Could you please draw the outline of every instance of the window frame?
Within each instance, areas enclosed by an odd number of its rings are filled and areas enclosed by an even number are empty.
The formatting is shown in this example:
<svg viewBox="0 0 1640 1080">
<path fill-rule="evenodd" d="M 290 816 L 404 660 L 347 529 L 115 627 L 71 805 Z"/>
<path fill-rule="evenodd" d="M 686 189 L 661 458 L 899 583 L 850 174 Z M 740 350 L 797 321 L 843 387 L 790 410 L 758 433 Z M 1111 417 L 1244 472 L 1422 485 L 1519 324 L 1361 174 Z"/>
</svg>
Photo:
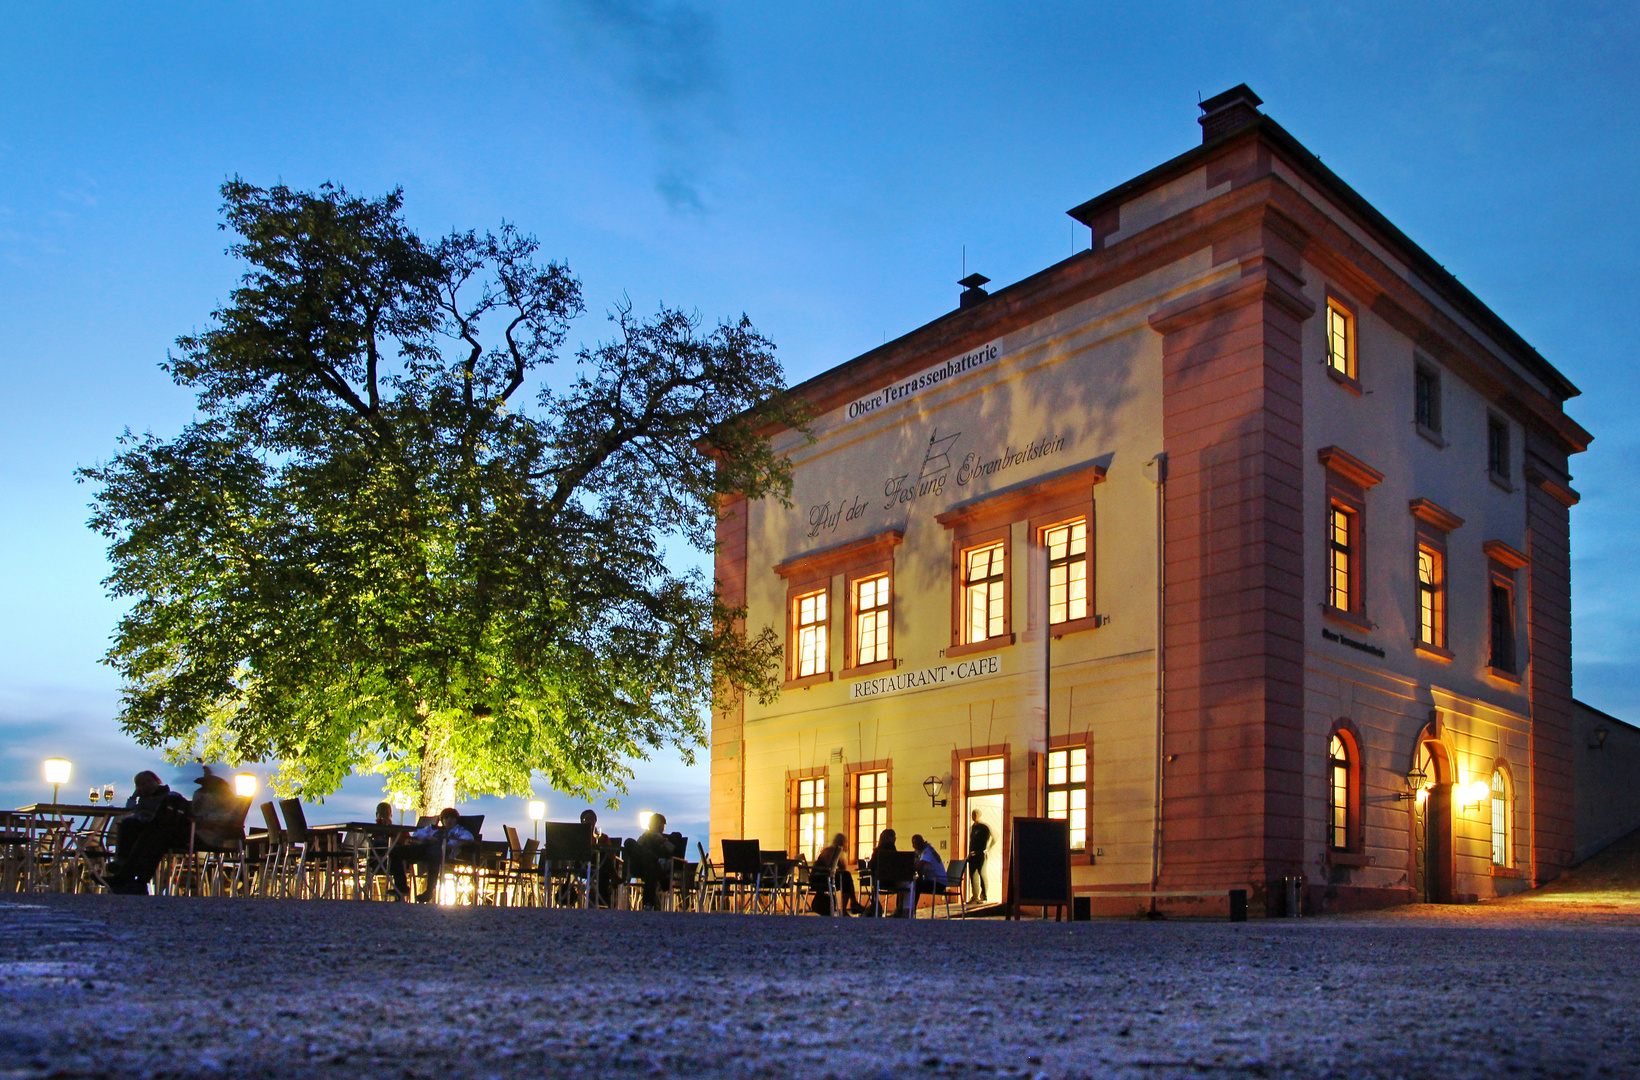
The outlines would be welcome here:
<svg viewBox="0 0 1640 1080">
<path fill-rule="evenodd" d="M 1447 443 L 1444 437 L 1443 394 L 1444 390 L 1441 371 L 1436 365 L 1419 355 L 1414 363 L 1413 423 L 1420 435 L 1440 448 L 1445 448 Z M 1422 389 L 1426 382 L 1431 389 L 1427 419 L 1434 422 L 1427 422 L 1422 399 Z"/>
<path fill-rule="evenodd" d="M 1491 819 L 1490 823 L 1491 859 L 1494 870 L 1512 870 L 1516 869 L 1515 846 L 1515 785 L 1507 762 L 1500 759 L 1494 762 L 1491 776 L 1492 796 L 1490 802 Z M 1500 830 L 1502 835 L 1501 847 L 1504 861 L 1498 862 Z M 1498 811 L 1500 800 L 1503 807 L 1501 830 Z M 1497 784 L 1501 778 L 1502 790 L 1500 794 Z"/>
<path fill-rule="evenodd" d="M 804 685 L 816 680 L 829 681 L 831 676 L 832 614 L 834 606 L 831 595 L 831 582 L 829 578 L 811 583 L 811 587 L 791 592 L 788 604 L 789 612 L 789 639 L 793 643 L 788 670 L 788 682 Z M 805 674 L 802 669 L 803 659 L 802 640 L 806 627 L 818 627 L 823 640 L 820 644 L 817 669 Z M 817 597 L 823 599 L 825 609 L 820 619 L 814 622 L 804 622 L 801 613 L 804 602 Z"/>
<path fill-rule="evenodd" d="M 1418 653 L 1445 661 L 1454 659 L 1449 645 L 1450 623 L 1450 568 L 1448 556 L 1449 534 L 1462 526 L 1464 520 L 1425 497 L 1409 501 L 1409 510 L 1415 519 L 1415 539 L 1413 555 L 1413 643 Z M 1425 640 L 1423 633 L 1423 596 L 1425 591 L 1421 577 L 1420 555 L 1426 549 L 1434 555 L 1439 571 L 1436 593 L 1439 610 L 1439 632 L 1435 641 Z"/>
<path fill-rule="evenodd" d="M 1014 598 L 1012 587 L 1011 527 L 1005 526 L 985 533 L 983 539 L 973 538 L 959 550 L 957 573 L 957 609 L 956 646 L 982 648 L 999 643 L 1005 638 L 1009 644 L 1013 641 L 1011 609 Z M 979 638 L 969 638 L 969 591 L 974 587 L 968 576 L 970 556 L 979 552 L 1000 550 L 1002 557 L 1001 571 L 994 580 L 1001 592 L 1001 628 L 995 633 L 990 633 L 992 618 L 989 612 L 991 597 L 987 596 L 986 636 Z M 994 579 L 986 578 L 987 585 Z"/>
<path fill-rule="evenodd" d="M 1093 511 L 1096 487 L 1107 478 L 1104 465 L 1088 464 L 975 499 L 936 515 L 936 521 L 950 531 L 952 544 L 951 567 L 951 643 L 944 654 L 949 658 L 1013 644 L 1016 638 L 1012 615 L 1016 600 L 1014 562 L 1014 523 L 1024 522 L 1026 546 L 1039 543 L 1039 527 L 1084 514 L 1088 519 L 1090 616 L 1084 625 L 1073 628 L 1061 623 L 1054 628 L 1055 636 L 1100 624 L 1093 612 L 1097 562 L 1097 522 Z M 981 642 L 964 643 L 964 552 L 999 539 L 1005 540 L 1005 632 Z M 1027 588 L 1045 587 L 1045 583 L 1027 581 Z"/>
<path fill-rule="evenodd" d="M 1002 797 L 1002 822 L 1011 821 L 1012 803 L 1013 761 L 1009 743 L 953 749 L 951 759 L 953 785 L 958 798 L 950 799 L 951 842 L 954 846 L 960 841 L 960 849 L 966 857 L 968 828 L 967 801 L 971 793 L 968 780 L 968 766 L 970 762 L 999 759 L 1002 765 L 1002 785 L 1000 789 L 987 789 L 979 794 L 999 793 Z M 1005 827 L 997 830 L 995 851 L 1005 867 L 1010 838 L 1006 835 L 1009 830 Z"/>
<path fill-rule="evenodd" d="M 1483 542 L 1482 548 L 1488 559 L 1487 593 L 1486 656 L 1485 671 L 1493 677 L 1517 687 L 1521 684 L 1528 657 L 1522 655 L 1521 613 L 1516 572 L 1529 564 L 1529 557 L 1504 541 L 1494 539 Z M 1508 594 L 1509 617 L 1507 622 L 1513 667 L 1501 667 L 1493 662 L 1498 658 L 1494 653 L 1497 622 L 1494 608 L 1497 588 Z"/>
<path fill-rule="evenodd" d="M 1323 749 L 1324 773 L 1327 813 L 1324 823 L 1326 832 L 1326 849 L 1331 860 L 1344 865 L 1365 865 L 1365 846 L 1363 805 L 1364 779 L 1364 750 L 1360 733 L 1349 718 L 1340 718 L 1331 726 Z M 1336 813 L 1333 741 L 1338 740 L 1345 750 L 1346 774 L 1345 778 L 1344 843 L 1341 847 L 1334 843 Z"/>
<path fill-rule="evenodd" d="M 1082 813 L 1083 845 L 1078 849 L 1073 838 L 1070 849 L 1073 855 L 1084 854 L 1093 846 L 1090 842 L 1091 827 L 1093 759 L 1091 741 L 1085 733 L 1054 737 L 1046 754 L 1042 756 L 1045 802 L 1042 809 L 1043 817 L 1054 818 L 1051 809 L 1052 796 L 1057 791 L 1067 792 L 1067 804 L 1071 802 L 1069 794 L 1080 788 L 1083 799 Z M 1070 754 L 1080 750 L 1084 756 L 1084 777 L 1080 783 L 1071 780 L 1068 760 L 1066 783 L 1056 786 L 1051 783 L 1053 754 Z M 1073 808 L 1067 805 L 1067 822 Z M 1069 827 L 1074 832 L 1074 825 Z"/>
<path fill-rule="evenodd" d="M 787 849 L 794 857 L 801 851 L 812 863 L 814 856 L 802 848 L 803 817 L 819 815 L 820 821 L 815 837 L 817 844 L 815 854 L 829 842 L 831 830 L 829 826 L 829 801 L 830 797 L 829 768 L 823 766 L 787 773 L 789 820 Z M 802 785 L 819 783 L 821 789 L 817 807 L 807 808 L 802 807 Z"/>
<path fill-rule="evenodd" d="M 856 861 L 869 858 L 882 831 L 893 827 L 892 800 L 893 783 L 891 759 L 880 760 L 850 764 L 845 771 L 845 796 L 847 803 L 848 836 Z M 860 811 L 868 807 L 882 810 L 882 819 L 872 837 L 870 847 L 862 848 L 859 841 Z M 859 799 L 859 782 L 862 775 L 883 774 L 882 800 L 863 805 Z"/>
<path fill-rule="evenodd" d="M 1326 514 L 1323 525 L 1323 597 L 1321 605 L 1323 616 L 1369 632 L 1373 626 L 1367 614 L 1366 592 L 1367 544 L 1366 515 L 1368 489 L 1383 481 L 1383 474 L 1336 446 L 1328 446 L 1319 450 L 1318 457 L 1326 471 L 1325 500 Z M 1351 555 L 1348 590 L 1349 608 L 1340 608 L 1334 602 L 1333 515 L 1336 508 L 1350 514 L 1349 546 Z"/>
<path fill-rule="evenodd" d="M 890 575 L 890 651 L 893 647 L 892 624 L 894 550 L 903 540 L 903 530 L 893 529 L 844 544 L 794 557 L 774 566 L 774 571 L 786 580 L 785 680 L 781 689 L 797 689 L 831 681 L 839 674 L 832 665 L 838 638 L 836 627 L 839 608 L 833 588 L 835 578 L 840 574 L 843 578 L 845 614 L 851 615 L 851 580 L 854 575 L 866 576 L 885 571 Z M 828 593 L 827 618 L 827 663 L 823 672 L 801 677 L 796 676 L 799 652 L 797 648 L 796 600 L 824 588 Z M 868 673 L 845 666 L 852 655 L 845 650 L 841 674 L 848 676 Z M 850 648 L 849 618 L 844 620 L 843 648 Z M 892 657 L 870 670 L 888 669 L 897 663 Z"/>
<path fill-rule="evenodd" d="M 1326 292 L 1323 326 L 1324 344 L 1322 366 L 1330 377 L 1358 396 L 1363 393 L 1359 367 L 1359 310 L 1357 305 L 1329 286 Z M 1335 313 L 1344 320 L 1344 368 L 1339 368 L 1335 363 L 1333 320 Z"/>
<path fill-rule="evenodd" d="M 1486 467 L 1489 478 L 1500 487 L 1509 492 L 1514 491 L 1513 472 L 1513 438 L 1510 424 L 1507 418 L 1489 409 L 1487 419 Z"/>
</svg>

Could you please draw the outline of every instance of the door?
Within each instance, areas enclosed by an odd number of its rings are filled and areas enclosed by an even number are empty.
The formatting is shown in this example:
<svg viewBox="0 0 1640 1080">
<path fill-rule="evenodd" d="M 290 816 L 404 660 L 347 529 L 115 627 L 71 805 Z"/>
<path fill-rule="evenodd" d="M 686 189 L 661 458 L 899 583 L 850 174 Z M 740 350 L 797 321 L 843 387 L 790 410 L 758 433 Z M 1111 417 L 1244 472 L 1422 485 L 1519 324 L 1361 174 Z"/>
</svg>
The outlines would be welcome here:
<svg viewBox="0 0 1640 1080">
<path fill-rule="evenodd" d="M 1425 777 L 1415 799 L 1413 814 L 1413 885 L 1416 901 L 1424 903 L 1443 903 L 1449 900 L 1446 868 L 1451 856 L 1451 783 L 1443 752 L 1436 743 L 1421 742 L 1416 767 Z"/>
<path fill-rule="evenodd" d="M 971 899 L 997 903 L 1003 900 L 1003 830 L 1005 810 L 1006 758 L 996 757 L 964 761 L 964 790 L 962 843 L 964 855 L 972 862 L 978 854 L 984 856 L 978 880 L 971 875 L 969 885 Z M 976 822 L 988 830 L 987 844 L 983 853 L 972 849 Z"/>
</svg>

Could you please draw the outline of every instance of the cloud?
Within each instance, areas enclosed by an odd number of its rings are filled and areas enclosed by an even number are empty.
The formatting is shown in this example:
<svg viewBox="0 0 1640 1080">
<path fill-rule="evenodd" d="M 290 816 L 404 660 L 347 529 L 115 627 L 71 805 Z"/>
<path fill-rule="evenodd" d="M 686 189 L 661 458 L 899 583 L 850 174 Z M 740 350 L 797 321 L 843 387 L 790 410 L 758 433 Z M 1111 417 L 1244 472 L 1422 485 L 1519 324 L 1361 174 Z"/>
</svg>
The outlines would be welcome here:
<svg viewBox="0 0 1640 1080">
<path fill-rule="evenodd" d="M 657 141 L 660 155 L 655 178 L 656 189 L 674 211 L 704 212 L 706 203 L 700 178 L 714 148 L 712 144 L 728 130 L 725 92 L 720 63 L 716 20 L 706 9 L 682 0 L 560 0 L 559 13 L 582 46 L 595 60 L 607 62 L 617 82 L 634 95 Z"/>
</svg>

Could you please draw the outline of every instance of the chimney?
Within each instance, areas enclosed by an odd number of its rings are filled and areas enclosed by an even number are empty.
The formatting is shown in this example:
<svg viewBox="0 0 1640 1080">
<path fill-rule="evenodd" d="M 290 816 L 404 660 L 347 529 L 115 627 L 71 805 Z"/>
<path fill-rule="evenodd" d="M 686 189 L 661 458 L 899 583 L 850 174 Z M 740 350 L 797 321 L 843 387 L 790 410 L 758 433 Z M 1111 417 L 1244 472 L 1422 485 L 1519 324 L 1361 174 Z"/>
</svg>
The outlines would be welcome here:
<svg viewBox="0 0 1640 1080">
<path fill-rule="evenodd" d="M 959 298 L 959 308 L 965 309 L 983 302 L 990 295 L 982 286 L 987 283 L 990 279 L 978 273 L 974 273 L 958 281 L 958 284 L 965 287 Z"/>
<path fill-rule="evenodd" d="M 1199 103 L 1203 114 L 1198 120 L 1202 128 L 1202 142 L 1206 143 L 1240 128 L 1257 122 L 1260 116 L 1258 107 L 1263 101 L 1244 83 Z"/>
</svg>

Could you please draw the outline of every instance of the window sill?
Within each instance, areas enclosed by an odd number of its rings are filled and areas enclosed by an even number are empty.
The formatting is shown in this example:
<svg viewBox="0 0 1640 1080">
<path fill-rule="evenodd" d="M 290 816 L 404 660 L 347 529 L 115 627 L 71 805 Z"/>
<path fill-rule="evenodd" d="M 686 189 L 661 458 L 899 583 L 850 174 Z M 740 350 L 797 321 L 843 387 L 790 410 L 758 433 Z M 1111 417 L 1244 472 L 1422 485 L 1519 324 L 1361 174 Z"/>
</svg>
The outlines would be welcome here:
<svg viewBox="0 0 1640 1080">
<path fill-rule="evenodd" d="M 1373 628 L 1373 624 L 1363 615 L 1334 607 L 1323 603 L 1321 609 L 1324 617 L 1332 621 L 1340 623 L 1365 632 L 1370 632 Z"/>
<path fill-rule="evenodd" d="M 1414 640 L 1415 651 L 1420 655 L 1427 658 L 1439 660 L 1443 662 L 1451 662 L 1455 655 L 1451 650 L 1419 640 Z"/>
<path fill-rule="evenodd" d="M 1016 636 L 1012 633 L 1008 633 L 977 642 L 952 646 L 945 651 L 945 658 L 950 659 L 971 654 L 994 650 L 1014 644 Z"/>
<path fill-rule="evenodd" d="M 1362 385 L 1359 380 L 1338 370 L 1329 362 L 1323 361 L 1324 370 L 1330 378 L 1357 396 L 1363 395 L 1364 391 Z"/>
<path fill-rule="evenodd" d="M 1523 879 L 1526 875 L 1522 870 L 1516 867 L 1506 867 L 1493 864 L 1491 868 L 1491 877 L 1496 878 Z"/>
<path fill-rule="evenodd" d="M 1508 493 L 1514 493 L 1517 489 L 1509 478 L 1489 470 L 1488 476 L 1493 485 Z"/>
<path fill-rule="evenodd" d="M 1069 634 L 1096 629 L 1103 624 L 1103 616 L 1095 614 L 1080 619 L 1070 620 L 1060 623 L 1050 624 L 1050 633 L 1052 637 L 1059 638 Z"/>
<path fill-rule="evenodd" d="M 1374 857 L 1363 853 L 1333 850 L 1328 852 L 1328 862 L 1332 865 L 1350 867 L 1368 867 L 1374 864 Z"/>
<path fill-rule="evenodd" d="M 785 681 L 780 689 L 785 690 L 804 688 L 833 681 L 834 675 L 830 671 L 805 677 Z"/>
<path fill-rule="evenodd" d="M 1415 422 L 1415 429 L 1420 436 L 1438 448 L 1445 449 L 1449 444 L 1439 432 L 1424 425 Z"/>
<path fill-rule="evenodd" d="M 1485 670 L 1490 677 L 1509 684 L 1517 688 L 1522 685 L 1522 677 L 1518 673 L 1494 667 L 1488 666 Z"/>
<path fill-rule="evenodd" d="M 897 659 L 891 658 L 850 668 L 843 669 L 839 674 L 839 678 L 846 679 L 866 676 L 895 669 L 899 663 Z"/>
</svg>

